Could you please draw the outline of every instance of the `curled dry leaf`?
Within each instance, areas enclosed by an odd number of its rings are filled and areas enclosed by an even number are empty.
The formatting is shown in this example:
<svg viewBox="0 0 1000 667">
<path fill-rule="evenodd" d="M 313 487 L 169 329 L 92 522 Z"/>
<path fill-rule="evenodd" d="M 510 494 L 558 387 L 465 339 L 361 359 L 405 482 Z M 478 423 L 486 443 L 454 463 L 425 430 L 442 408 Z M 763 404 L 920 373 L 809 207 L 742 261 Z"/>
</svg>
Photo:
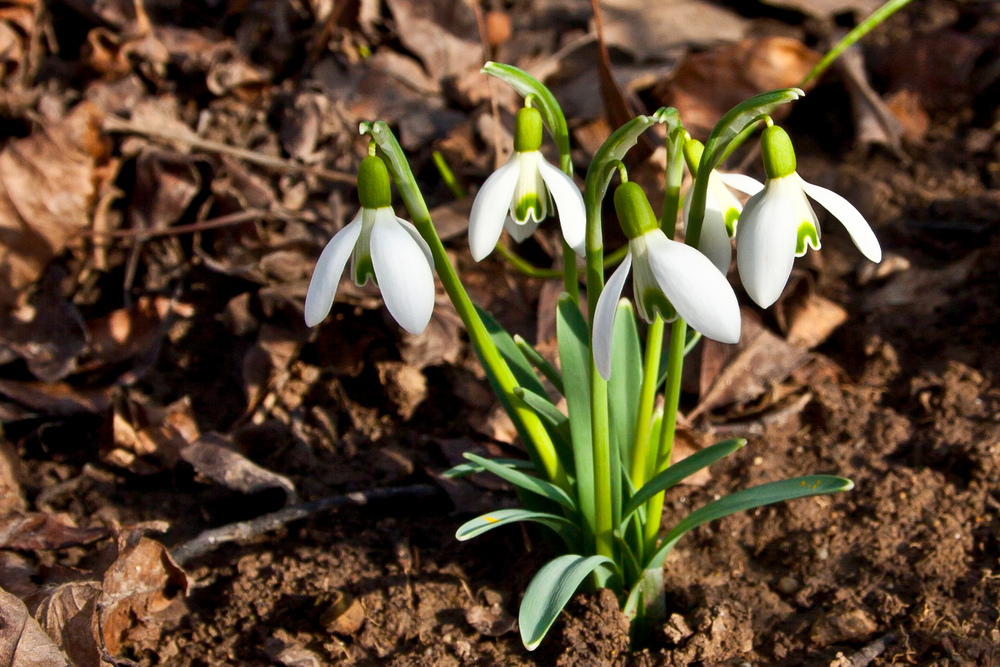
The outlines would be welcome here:
<svg viewBox="0 0 1000 667">
<path fill-rule="evenodd" d="M 96 608 L 97 602 L 101 595 L 101 584 L 96 581 L 77 581 L 61 585 L 49 591 L 47 595 L 38 605 L 34 613 L 34 618 L 57 645 L 69 658 L 75 667 L 101 667 L 101 655 L 97 639 Z"/>
<path fill-rule="evenodd" d="M 102 643 L 112 655 L 117 655 L 130 639 L 157 633 L 157 616 L 182 599 L 189 592 L 189 581 L 187 575 L 173 560 L 164 546 L 149 538 L 141 537 L 121 548 L 117 558 L 104 574 L 98 608 Z"/>
<path fill-rule="evenodd" d="M 517 620 L 498 603 L 488 606 L 477 606 L 467 609 L 465 613 L 466 621 L 480 634 L 489 637 L 498 637 L 513 631 L 517 625 Z"/>
<path fill-rule="evenodd" d="M 0 154 L 0 304 L 13 304 L 21 290 L 35 282 L 51 259 L 70 243 L 73 237 L 89 226 L 101 176 L 97 168 L 107 157 L 106 147 L 101 135 L 101 112 L 92 104 L 84 102 L 77 105 L 65 119 L 11 143 Z"/>
<path fill-rule="evenodd" d="M 142 296 L 133 307 L 115 310 L 106 316 L 89 320 L 86 325 L 89 342 L 85 361 L 81 366 L 86 370 L 92 370 L 101 366 L 119 363 L 147 353 L 158 348 L 170 325 L 178 317 L 190 317 L 195 313 L 191 306 L 162 296 L 150 297 Z"/>
<path fill-rule="evenodd" d="M 101 413 L 111 405 L 111 390 L 105 387 L 97 388 L 78 388 L 64 382 L 52 383 L 0 379 L 0 394 L 4 395 L 26 407 L 39 413 L 54 416 L 69 416 L 84 413 Z"/>
<path fill-rule="evenodd" d="M 0 667 L 69 667 L 69 662 L 35 620 L 30 616 L 24 602 L 5 590 L 0 589 Z"/>
<path fill-rule="evenodd" d="M 249 494 L 275 488 L 284 490 L 287 503 L 293 503 L 298 499 L 294 484 L 288 478 L 263 468 L 232 449 L 228 441 L 219 434 L 207 433 L 181 452 L 181 457 L 192 465 L 200 473 L 227 488 Z"/>
<path fill-rule="evenodd" d="M 5 81 L 10 77 L 16 75 L 23 79 L 29 74 L 21 70 L 22 65 L 27 63 L 31 67 L 27 57 L 31 49 L 30 40 L 35 31 L 35 25 L 37 13 L 37 0 L 22 0 L 14 2 L 6 2 L 0 8 L 0 81 Z"/>
<path fill-rule="evenodd" d="M 161 230 L 174 224 L 182 217 L 202 188 L 202 180 L 195 157 L 149 146 L 142 151 L 136 161 L 136 173 L 131 204 L 127 210 L 130 226 L 139 230 Z"/>
<path fill-rule="evenodd" d="M 22 511 L 26 509 L 27 505 L 21 485 L 22 472 L 19 458 L 15 450 L 5 441 L 0 438 L 0 515 L 15 511 Z"/>
<path fill-rule="evenodd" d="M 190 399 L 185 397 L 164 408 L 147 405 L 128 400 L 116 406 L 110 418 L 110 428 L 101 447 L 101 458 L 107 463 L 126 469 L 135 474 L 144 475 L 153 474 L 172 469 L 180 459 L 180 451 L 191 444 L 200 434 L 192 413 Z"/>
</svg>

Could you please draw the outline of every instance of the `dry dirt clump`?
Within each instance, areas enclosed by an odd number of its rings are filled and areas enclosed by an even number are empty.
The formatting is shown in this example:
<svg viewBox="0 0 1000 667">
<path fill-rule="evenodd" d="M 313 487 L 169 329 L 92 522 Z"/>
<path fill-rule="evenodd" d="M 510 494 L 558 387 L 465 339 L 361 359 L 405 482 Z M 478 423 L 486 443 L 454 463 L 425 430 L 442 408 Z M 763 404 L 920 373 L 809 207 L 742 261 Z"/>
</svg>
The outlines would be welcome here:
<svg viewBox="0 0 1000 667">
<path fill-rule="evenodd" d="M 455 541 L 454 529 L 473 514 L 518 503 L 509 485 L 483 476 L 447 481 L 439 475 L 469 451 L 498 458 L 524 456 L 443 293 L 425 334 L 409 337 L 387 317 L 377 290 L 344 281 L 330 319 L 314 330 L 304 326 L 302 308 L 310 273 L 322 247 L 357 212 L 354 172 L 369 147 L 357 134 L 359 121 L 385 119 L 399 137 L 471 297 L 510 330 L 552 354 L 560 282 L 527 278 L 498 258 L 471 263 L 465 242 L 472 192 L 511 151 L 516 95 L 478 73 L 485 57 L 527 68 L 550 85 L 568 115 L 578 176 L 610 131 L 635 114 L 674 104 L 701 137 L 735 97 L 797 82 L 841 29 L 872 12 L 877 0 L 765 0 L 755 3 L 601 1 L 606 53 L 596 45 L 591 2 L 328 1 L 0 0 L 0 477 L 0 664 L 178 666 L 447 665 L 757 665 L 826 667 L 1000 665 L 1000 389 L 1000 279 L 1000 38 L 1000 5 L 956 0 L 912 4 L 869 36 L 780 120 L 795 138 L 802 177 L 844 193 L 871 221 L 886 253 L 878 267 L 862 261 L 840 226 L 823 221 L 823 251 L 798 260 L 789 286 L 772 310 L 745 309 L 740 345 L 700 344 L 688 359 L 678 456 L 725 438 L 747 437 L 748 447 L 665 497 L 665 523 L 735 489 L 813 471 L 850 477 L 855 490 L 728 517 L 686 535 L 666 561 L 667 621 L 630 646 L 627 622 L 608 591 L 578 594 L 536 653 L 524 650 L 515 624 L 521 593 L 550 550 L 540 532 L 504 528 L 468 544 Z M 628 174 L 655 198 L 662 189 L 662 141 L 650 134 L 636 149 Z M 562 262 L 554 224 L 516 249 L 536 266 Z M 749 143 L 726 166 L 763 177 Z M 452 189 L 434 165 L 437 151 L 457 177 Z M 625 242 L 608 230 L 609 251 Z"/>
</svg>

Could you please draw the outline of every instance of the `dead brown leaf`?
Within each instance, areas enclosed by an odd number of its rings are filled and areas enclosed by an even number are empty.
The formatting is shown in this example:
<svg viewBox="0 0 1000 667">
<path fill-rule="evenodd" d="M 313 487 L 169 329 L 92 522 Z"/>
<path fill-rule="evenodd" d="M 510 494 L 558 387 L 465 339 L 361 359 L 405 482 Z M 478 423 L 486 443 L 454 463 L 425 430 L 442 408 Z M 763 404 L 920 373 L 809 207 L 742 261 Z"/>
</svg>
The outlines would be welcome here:
<svg viewBox="0 0 1000 667">
<path fill-rule="evenodd" d="M 55 516 L 34 512 L 27 513 L 15 511 L 8 514 L 0 519 L 0 548 L 31 551 L 38 550 L 52 550 L 90 543 L 107 536 L 109 532 L 103 528 L 80 528 L 74 525 L 66 515 Z"/>
<path fill-rule="evenodd" d="M 180 603 L 189 590 L 188 576 L 173 560 L 164 546 L 150 538 L 131 536 L 130 540 L 120 548 L 120 554 L 104 574 L 98 608 L 102 643 L 112 655 L 118 655 L 124 645 L 136 639 L 158 634 L 157 617 L 173 605 Z"/>
<path fill-rule="evenodd" d="M 70 659 L 75 667 L 102 667 L 101 655 L 97 640 L 96 613 L 96 606 L 101 594 L 101 584 L 96 581 L 78 581 L 63 584 L 49 591 L 47 595 L 38 605 L 34 613 L 34 618 L 50 637 L 54 639 L 57 645 Z"/>
<path fill-rule="evenodd" d="M 294 503 L 297 498 L 295 486 L 288 478 L 259 466 L 231 448 L 229 441 L 220 435 L 213 433 L 206 433 L 181 452 L 181 457 L 192 465 L 196 471 L 226 487 L 246 494 L 255 493 L 274 488 L 280 488 L 286 493 L 286 503 Z"/>
<path fill-rule="evenodd" d="M 861 308 L 866 311 L 880 310 L 884 308 L 904 306 L 919 312 L 929 313 L 951 300 L 950 290 L 965 282 L 970 273 L 979 261 L 981 251 L 977 250 L 971 253 L 965 258 L 942 269 L 910 269 L 897 274 L 883 287 L 866 295 Z"/>
<path fill-rule="evenodd" d="M 66 416 L 84 413 L 101 413 L 111 405 L 111 389 L 106 387 L 94 388 L 78 388 L 64 382 L 54 383 L 0 379 L 0 393 L 29 408 L 44 414 L 56 416 Z"/>
<path fill-rule="evenodd" d="M 475 14 L 469 5 L 461 0 L 388 0 L 387 4 L 396 21 L 398 37 L 405 47 L 417 55 L 432 78 L 441 81 L 452 76 L 460 76 L 473 69 L 478 69 L 483 63 Z"/>
<path fill-rule="evenodd" d="M 419 369 L 404 362 L 387 360 L 375 363 L 381 381 L 390 399 L 396 406 L 397 412 L 404 421 L 409 420 L 419 405 L 427 396 L 427 379 Z"/>
<path fill-rule="evenodd" d="M 144 404 L 130 399 L 118 403 L 105 426 L 105 433 L 101 448 L 101 457 L 103 461 L 139 475 L 149 475 L 172 469 L 181 458 L 180 452 L 198 438 L 200 433 L 193 415 L 189 397 L 185 397 L 165 407 Z"/>
<path fill-rule="evenodd" d="M 0 7 L 0 82 L 17 75 L 21 81 L 26 80 L 35 66 L 27 59 L 31 50 L 30 40 L 35 31 L 37 11 L 37 0 L 13 0 Z"/>
<path fill-rule="evenodd" d="M 170 323 L 178 317 L 190 317 L 195 313 L 190 306 L 162 296 L 150 297 L 139 297 L 134 307 L 115 310 L 106 316 L 87 321 L 87 336 L 89 341 L 85 362 L 81 365 L 88 370 L 101 366 L 122 362 L 157 349 Z"/>
<path fill-rule="evenodd" d="M 6 590 L 0 589 L 0 667 L 69 667 L 69 662 L 35 620 L 31 618 L 24 603 Z"/>
<path fill-rule="evenodd" d="M 841 325 L 848 319 L 848 313 L 842 306 L 816 293 L 812 280 L 801 273 L 799 279 L 794 276 L 776 303 L 773 311 L 780 330 L 786 334 L 786 338 L 789 343 L 803 349 L 811 349 L 822 343 Z"/>
<path fill-rule="evenodd" d="M 733 403 L 743 403 L 756 399 L 786 378 L 797 367 L 808 359 L 808 352 L 786 342 L 759 324 L 759 320 L 750 310 L 742 309 L 743 317 L 743 334 L 739 343 L 734 346 L 725 346 L 710 340 L 703 340 L 701 375 L 703 392 L 701 400 L 694 410 L 688 415 L 690 419 L 712 409 Z"/>
<path fill-rule="evenodd" d="M 631 52 L 639 61 L 666 57 L 672 49 L 679 47 L 691 47 L 702 48 L 722 42 L 732 42 L 743 38 L 749 21 L 734 12 L 704 0 L 670 0 L 652 3 L 645 0 L 601 0 L 600 5 L 603 17 L 606 44 Z"/>
<path fill-rule="evenodd" d="M 132 228 L 140 230 L 160 230 L 175 224 L 185 213 L 202 188 L 202 179 L 195 157 L 150 146 L 141 151 L 136 161 L 136 173 L 131 204 L 128 209 L 128 219 Z"/>
<path fill-rule="evenodd" d="M 0 303 L 14 303 L 20 291 L 37 280 L 50 260 L 64 248 L 74 236 L 89 226 L 101 176 L 97 167 L 107 158 L 107 149 L 101 134 L 101 113 L 95 105 L 85 102 L 77 105 L 63 121 L 50 124 L 27 137 L 10 143 L 0 154 L 0 288 Z"/>
<path fill-rule="evenodd" d="M 488 607 L 479 605 L 466 609 L 465 616 L 466 622 L 480 634 L 489 637 L 498 637 L 513 631 L 517 625 L 517 620 L 498 603 Z"/>
<path fill-rule="evenodd" d="M 810 49 L 796 39 L 784 37 L 767 37 L 760 39 L 747 39 L 735 44 L 726 44 L 710 50 L 689 55 L 683 60 L 672 78 L 654 89 L 653 96 L 667 105 L 676 107 L 684 119 L 685 127 L 704 138 L 722 115 L 738 103 L 758 93 L 775 89 L 796 86 L 819 60 L 820 54 Z"/>
<path fill-rule="evenodd" d="M 22 474 L 20 460 L 15 450 L 4 440 L 0 439 L 0 515 L 6 514 L 13 511 L 24 511 L 27 507 L 21 484 Z"/>
</svg>

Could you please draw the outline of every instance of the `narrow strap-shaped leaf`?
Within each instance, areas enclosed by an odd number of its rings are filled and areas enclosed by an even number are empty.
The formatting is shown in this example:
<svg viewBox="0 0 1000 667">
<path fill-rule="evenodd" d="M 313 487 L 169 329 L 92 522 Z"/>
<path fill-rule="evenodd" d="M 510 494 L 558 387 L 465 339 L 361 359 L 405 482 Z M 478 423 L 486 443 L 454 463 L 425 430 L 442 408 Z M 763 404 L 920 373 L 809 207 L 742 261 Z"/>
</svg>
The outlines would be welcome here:
<svg viewBox="0 0 1000 667">
<path fill-rule="evenodd" d="M 613 448 L 617 448 L 622 464 L 626 470 L 630 468 L 632 456 L 631 451 L 643 377 L 643 354 L 633 309 L 629 301 L 622 298 L 617 308 L 612 338 L 612 368 L 617 371 L 612 374 L 608 383 L 609 413 Z"/>
<path fill-rule="evenodd" d="M 828 494 L 850 490 L 855 486 L 851 480 L 829 475 L 811 475 L 766 484 L 739 491 L 707 504 L 691 513 L 667 533 L 647 567 L 662 567 L 665 557 L 684 534 L 701 525 L 737 512 L 783 501 L 799 498 Z"/>
<path fill-rule="evenodd" d="M 577 510 L 576 504 L 570 496 L 561 488 L 544 480 L 526 474 L 520 471 L 502 465 L 467 451 L 464 456 L 471 461 L 481 466 L 486 470 L 524 490 L 537 494 L 556 502 L 574 512 Z"/>
<path fill-rule="evenodd" d="M 564 292 L 559 299 L 557 309 L 557 339 L 570 424 L 579 507 L 586 535 L 593 536 L 595 528 L 594 466 L 591 433 L 590 402 L 590 365 L 589 332 L 578 305 Z"/>
<path fill-rule="evenodd" d="M 519 385 L 539 395 L 545 395 L 545 390 L 530 364 L 510 335 L 488 312 L 477 306 L 476 310 L 483 322 L 495 346 L 509 366 Z"/>
<path fill-rule="evenodd" d="M 534 650 L 540 643 L 556 618 L 586 577 L 597 568 L 603 566 L 614 567 L 614 563 L 605 556 L 594 556 L 586 557 L 574 554 L 559 556 L 543 566 L 533 578 L 526 591 L 519 610 L 519 622 L 521 637 L 525 647 L 529 650 Z"/>
<path fill-rule="evenodd" d="M 484 471 L 484 467 L 478 464 L 470 462 L 464 462 L 456 465 L 442 473 L 441 476 L 449 479 L 453 479 Z M 509 468 L 527 471 L 537 474 L 537 469 L 531 461 L 522 459 L 498 458 L 490 460 L 495 464 Z"/>
<path fill-rule="evenodd" d="M 559 371 L 551 364 L 520 335 L 515 334 L 513 337 L 515 343 L 527 359 L 553 386 L 561 395 L 564 394 L 562 377 Z"/>
<path fill-rule="evenodd" d="M 551 529 L 561 537 L 569 548 L 578 548 L 581 542 L 581 533 L 578 527 L 566 518 L 554 514 L 532 511 L 518 508 L 497 510 L 477 517 L 460 526 L 456 532 L 456 538 L 461 542 L 478 536 L 495 528 L 517 522 L 532 522 L 541 524 Z"/>
<path fill-rule="evenodd" d="M 525 402 L 540 418 L 552 437 L 554 445 L 560 458 L 570 463 L 573 457 L 572 442 L 572 435 L 569 423 L 568 417 L 556 408 L 549 400 L 522 387 L 517 387 L 514 391 L 515 396 Z M 574 467 L 569 465 L 568 470 Z"/>
<path fill-rule="evenodd" d="M 746 443 L 746 439 L 732 439 L 717 443 L 696 452 L 679 461 L 652 478 L 640 489 L 633 496 L 623 512 L 623 524 L 621 528 L 624 532 L 624 521 L 635 511 L 653 496 L 670 488 L 693 474 L 743 447 Z"/>
</svg>

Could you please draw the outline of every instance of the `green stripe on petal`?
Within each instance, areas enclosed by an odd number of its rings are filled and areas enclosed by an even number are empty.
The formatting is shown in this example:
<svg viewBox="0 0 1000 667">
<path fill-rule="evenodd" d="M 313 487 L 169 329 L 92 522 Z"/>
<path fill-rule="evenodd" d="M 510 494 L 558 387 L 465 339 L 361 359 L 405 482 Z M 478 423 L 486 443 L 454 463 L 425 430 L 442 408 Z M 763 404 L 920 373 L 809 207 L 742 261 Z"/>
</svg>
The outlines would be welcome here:
<svg viewBox="0 0 1000 667">
<path fill-rule="evenodd" d="M 726 210 L 724 218 L 725 226 L 727 233 L 730 238 L 734 238 L 736 231 L 736 224 L 740 216 L 741 211 L 733 207 Z"/>
<path fill-rule="evenodd" d="M 820 250 L 820 244 L 816 227 L 810 221 L 803 221 L 800 225 L 797 232 L 796 251 L 796 256 L 804 256 L 807 244 L 815 250 Z"/>
</svg>

